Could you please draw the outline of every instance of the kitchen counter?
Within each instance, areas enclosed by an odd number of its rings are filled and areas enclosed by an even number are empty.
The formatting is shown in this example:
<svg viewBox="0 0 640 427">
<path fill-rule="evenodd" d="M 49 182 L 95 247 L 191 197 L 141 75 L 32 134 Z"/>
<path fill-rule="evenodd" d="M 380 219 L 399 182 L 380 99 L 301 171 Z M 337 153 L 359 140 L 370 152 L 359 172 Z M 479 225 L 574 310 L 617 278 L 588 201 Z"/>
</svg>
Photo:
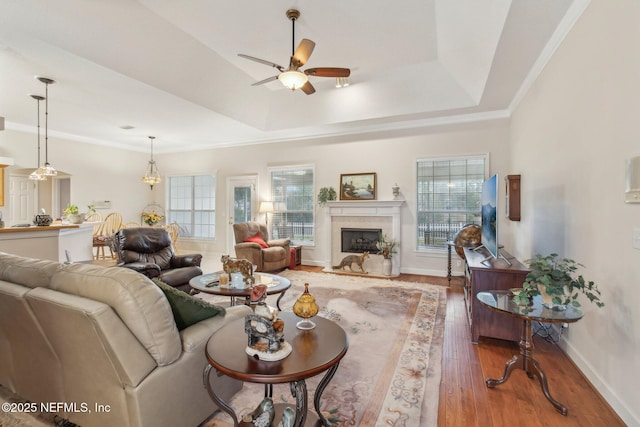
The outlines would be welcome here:
<svg viewBox="0 0 640 427">
<path fill-rule="evenodd" d="M 62 262 L 67 261 L 67 250 L 72 261 L 88 261 L 93 259 L 93 235 L 94 223 L 84 223 L 79 225 L 71 224 L 59 224 L 47 226 L 13 227 L 0 228 L 0 252 L 4 252 L 27 257 L 52 260 Z"/>
</svg>

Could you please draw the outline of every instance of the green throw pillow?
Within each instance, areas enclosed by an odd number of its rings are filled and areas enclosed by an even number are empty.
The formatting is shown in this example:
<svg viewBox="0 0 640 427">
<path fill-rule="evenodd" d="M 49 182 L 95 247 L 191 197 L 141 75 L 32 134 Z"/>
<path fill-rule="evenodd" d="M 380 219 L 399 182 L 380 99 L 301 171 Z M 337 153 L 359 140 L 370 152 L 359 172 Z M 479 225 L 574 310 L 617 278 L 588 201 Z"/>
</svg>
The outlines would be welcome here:
<svg viewBox="0 0 640 427">
<path fill-rule="evenodd" d="M 155 284 L 163 291 L 171 307 L 174 317 L 175 323 L 180 331 L 202 320 L 219 315 L 224 316 L 226 312 L 224 307 L 218 306 L 207 302 L 199 298 L 194 297 L 174 288 L 158 279 L 152 279 Z"/>
</svg>

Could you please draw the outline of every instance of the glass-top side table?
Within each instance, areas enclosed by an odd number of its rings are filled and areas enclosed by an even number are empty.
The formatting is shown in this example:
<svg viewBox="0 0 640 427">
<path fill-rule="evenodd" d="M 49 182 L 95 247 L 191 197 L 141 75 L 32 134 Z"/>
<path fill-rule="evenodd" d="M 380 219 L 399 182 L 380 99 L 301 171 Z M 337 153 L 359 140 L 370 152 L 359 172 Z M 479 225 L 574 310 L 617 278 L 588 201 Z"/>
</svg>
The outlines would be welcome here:
<svg viewBox="0 0 640 427">
<path fill-rule="evenodd" d="M 543 307 L 541 296 L 535 296 L 529 306 L 522 306 L 514 303 L 512 294 L 508 291 L 486 291 L 477 293 L 477 299 L 484 305 L 503 314 L 513 316 L 522 320 L 521 338 L 519 343 L 520 353 L 507 362 L 501 379 L 485 379 L 487 387 L 492 388 L 507 381 L 512 371 L 517 368 L 524 370 L 529 378 L 537 377 L 545 396 L 561 414 L 566 416 L 568 412 L 567 408 L 551 396 L 548 387 L 547 379 L 540 365 L 533 357 L 534 349 L 532 327 L 532 321 L 539 321 L 549 323 L 571 323 L 580 320 L 583 316 L 583 312 L 579 309 L 569 305 L 563 310 L 556 310 Z"/>
</svg>

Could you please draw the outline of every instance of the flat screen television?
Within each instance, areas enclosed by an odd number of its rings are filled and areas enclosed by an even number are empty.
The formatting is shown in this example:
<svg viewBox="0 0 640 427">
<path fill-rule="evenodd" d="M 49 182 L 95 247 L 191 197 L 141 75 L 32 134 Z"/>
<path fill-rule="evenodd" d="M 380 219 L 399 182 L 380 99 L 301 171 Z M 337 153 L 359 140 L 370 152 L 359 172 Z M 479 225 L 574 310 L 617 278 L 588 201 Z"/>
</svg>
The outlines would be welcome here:
<svg viewBox="0 0 640 427">
<path fill-rule="evenodd" d="M 498 220 L 497 216 L 498 208 L 498 176 L 495 174 L 485 181 L 482 187 L 481 210 L 482 223 L 481 230 L 481 244 L 486 248 L 493 258 L 499 258 L 498 233 Z"/>
</svg>

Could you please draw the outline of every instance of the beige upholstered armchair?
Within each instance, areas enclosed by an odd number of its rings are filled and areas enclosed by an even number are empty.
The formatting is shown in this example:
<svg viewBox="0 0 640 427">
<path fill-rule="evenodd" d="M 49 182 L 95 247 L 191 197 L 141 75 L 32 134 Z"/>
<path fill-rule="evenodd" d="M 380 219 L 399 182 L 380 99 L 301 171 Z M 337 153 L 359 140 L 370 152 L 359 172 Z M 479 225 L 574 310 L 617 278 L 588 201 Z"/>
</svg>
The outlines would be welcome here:
<svg viewBox="0 0 640 427">
<path fill-rule="evenodd" d="M 235 246 L 236 257 L 246 259 L 252 262 L 256 267 L 256 271 L 272 271 L 282 269 L 288 267 L 290 263 L 290 238 L 283 239 L 269 240 L 267 225 L 254 222 L 241 223 L 233 224 L 236 245 Z"/>
</svg>

